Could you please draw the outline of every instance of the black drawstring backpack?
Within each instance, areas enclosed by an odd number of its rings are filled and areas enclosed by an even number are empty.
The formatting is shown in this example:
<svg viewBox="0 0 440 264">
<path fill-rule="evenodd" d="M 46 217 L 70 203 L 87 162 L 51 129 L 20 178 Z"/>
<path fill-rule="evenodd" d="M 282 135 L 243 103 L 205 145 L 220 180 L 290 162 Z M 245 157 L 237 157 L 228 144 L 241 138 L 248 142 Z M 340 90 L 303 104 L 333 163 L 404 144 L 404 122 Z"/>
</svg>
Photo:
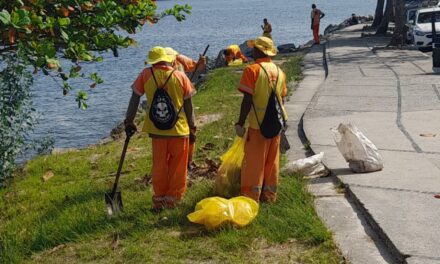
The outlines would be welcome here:
<svg viewBox="0 0 440 264">
<path fill-rule="evenodd" d="M 153 78 L 157 88 L 155 92 L 152 100 L 150 109 L 149 113 L 149 117 L 152 122 L 157 129 L 162 130 L 168 130 L 173 128 L 177 122 L 178 118 L 183 106 L 177 112 L 173 102 L 171 98 L 165 89 L 164 89 L 174 72 L 174 69 L 166 80 L 162 87 L 159 87 L 152 68 L 150 68 Z"/>
<path fill-rule="evenodd" d="M 266 138 L 269 139 L 273 138 L 279 135 L 281 131 L 285 126 L 286 123 L 283 111 L 277 95 L 276 90 L 279 78 L 279 69 L 277 66 L 277 78 L 274 87 L 270 81 L 270 77 L 267 72 L 265 68 L 260 64 L 259 64 L 267 76 L 269 81 L 269 85 L 271 89 L 271 93 L 269 97 L 265 112 L 264 117 L 261 123 L 259 122 L 257 113 L 255 107 L 253 103 L 252 104 L 260 129 L 261 134 Z"/>
</svg>

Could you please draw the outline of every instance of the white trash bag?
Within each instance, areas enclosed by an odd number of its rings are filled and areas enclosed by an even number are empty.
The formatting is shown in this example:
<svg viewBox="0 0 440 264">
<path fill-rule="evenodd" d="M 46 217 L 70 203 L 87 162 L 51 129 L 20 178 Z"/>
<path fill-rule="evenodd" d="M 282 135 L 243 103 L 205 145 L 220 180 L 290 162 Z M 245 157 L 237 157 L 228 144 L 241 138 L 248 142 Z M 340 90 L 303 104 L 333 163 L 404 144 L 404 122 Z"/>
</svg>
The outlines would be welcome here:
<svg viewBox="0 0 440 264">
<path fill-rule="evenodd" d="M 289 173 L 293 172 L 294 173 L 300 173 L 306 176 L 316 176 L 323 177 L 328 175 L 329 174 L 329 170 L 322 164 L 322 160 L 324 155 L 324 152 L 322 152 L 318 154 L 304 159 L 300 159 L 292 162 L 286 165 L 285 167 L 285 171 Z"/>
<path fill-rule="evenodd" d="M 371 172 L 381 170 L 383 169 L 383 162 L 381 156 L 379 155 L 377 147 L 354 125 L 350 123 L 346 124 L 341 123 L 337 129 L 331 129 L 337 146 L 342 155 L 349 164 L 350 169 L 354 172 Z"/>
</svg>

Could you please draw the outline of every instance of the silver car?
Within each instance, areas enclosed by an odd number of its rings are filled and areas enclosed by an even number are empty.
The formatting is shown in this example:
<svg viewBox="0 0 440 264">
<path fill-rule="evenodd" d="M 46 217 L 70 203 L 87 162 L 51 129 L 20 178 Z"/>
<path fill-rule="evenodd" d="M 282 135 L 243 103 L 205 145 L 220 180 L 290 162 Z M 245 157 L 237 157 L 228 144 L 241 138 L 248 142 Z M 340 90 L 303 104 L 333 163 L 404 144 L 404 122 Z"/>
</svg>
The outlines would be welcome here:
<svg viewBox="0 0 440 264">
<path fill-rule="evenodd" d="M 412 29 L 412 33 L 415 45 L 420 48 L 428 48 L 432 46 L 432 25 L 431 23 L 432 15 L 434 15 L 436 20 L 435 25 L 437 34 L 440 33 L 440 7 L 434 7 L 432 8 L 427 8 L 419 9 L 416 13 L 415 19 L 413 23 Z"/>
</svg>

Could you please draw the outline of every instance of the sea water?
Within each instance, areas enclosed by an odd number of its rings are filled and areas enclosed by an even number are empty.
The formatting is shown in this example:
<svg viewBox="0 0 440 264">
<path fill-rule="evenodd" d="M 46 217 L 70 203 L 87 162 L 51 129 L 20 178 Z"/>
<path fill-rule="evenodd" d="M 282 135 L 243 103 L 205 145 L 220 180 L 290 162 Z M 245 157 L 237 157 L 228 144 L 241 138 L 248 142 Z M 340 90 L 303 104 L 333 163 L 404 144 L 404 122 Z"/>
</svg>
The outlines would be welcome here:
<svg viewBox="0 0 440 264">
<path fill-rule="evenodd" d="M 338 24 L 353 14 L 362 15 L 374 14 L 376 0 L 331 0 L 321 1 L 281 0 L 190 0 L 186 1 L 157 1 L 159 11 L 180 4 L 191 4 L 193 13 L 187 17 L 186 21 L 178 22 L 172 17 L 166 17 L 157 24 L 144 26 L 143 30 L 132 36 L 139 42 L 137 46 L 121 50 L 117 59 L 111 53 L 103 54 L 105 59 L 103 63 L 84 64 L 83 70 L 90 73 L 96 71 L 102 76 L 105 82 L 93 89 L 89 88 L 90 81 L 77 81 L 74 86 L 85 90 L 89 93 L 88 110 L 80 110 L 75 100 L 75 92 L 63 97 L 61 86 L 45 75 L 37 75 L 33 90 L 35 107 L 40 114 L 40 121 L 31 137 L 36 139 L 49 136 L 55 140 L 55 148 L 81 147 L 95 143 L 107 136 L 115 125 L 123 120 L 131 92 L 130 86 L 143 67 L 149 48 L 157 45 L 170 46 L 182 53 L 194 58 L 209 44 L 208 57 L 216 57 L 220 49 L 232 44 L 238 44 L 261 35 L 262 18 L 267 18 L 272 25 L 274 42 L 278 45 L 287 43 L 302 44 L 313 38 L 310 28 L 310 18 L 311 4 L 315 3 L 326 15 L 321 22 L 321 35 L 327 24 Z"/>
</svg>

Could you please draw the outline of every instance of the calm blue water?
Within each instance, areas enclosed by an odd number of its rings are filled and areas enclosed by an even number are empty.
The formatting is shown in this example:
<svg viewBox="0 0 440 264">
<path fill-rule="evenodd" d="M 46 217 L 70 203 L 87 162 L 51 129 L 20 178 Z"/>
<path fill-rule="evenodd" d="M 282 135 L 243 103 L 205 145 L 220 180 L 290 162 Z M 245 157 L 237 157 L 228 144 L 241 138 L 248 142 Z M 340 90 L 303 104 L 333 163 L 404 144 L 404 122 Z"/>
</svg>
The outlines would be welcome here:
<svg viewBox="0 0 440 264">
<path fill-rule="evenodd" d="M 142 70 L 148 49 L 156 45 L 171 46 L 182 53 L 193 57 L 202 52 L 207 44 L 211 45 L 208 56 L 216 57 L 219 50 L 230 44 L 239 44 L 247 39 L 254 38 L 261 34 L 262 19 L 266 17 L 272 25 L 274 42 L 278 45 L 288 43 L 303 44 L 312 38 L 311 34 L 309 17 L 312 1 L 288 0 L 190 0 L 186 1 L 158 1 L 158 8 L 162 10 L 177 4 L 190 4 L 193 8 L 192 13 L 186 21 L 180 23 L 170 17 L 162 20 L 154 26 L 147 26 L 135 36 L 139 43 L 137 47 L 121 50 L 119 58 L 114 58 L 108 54 L 104 55 L 105 59 L 103 63 L 93 64 L 83 66 L 86 71 L 96 71 L 104 78 L 105 83 L 92 90 L 88 88 L 88 82 L 80 83 L 76 86 L 89 91 L 88 110 L 81 110 L 77 108 L 74 95 L 63 96 L 61 90 L 52 79 L 39 75 L 34 85 L 35 107 L 42 114 L 40 122 L 32 136 L 38 138 L 49 135 L 55 139 L 55 148 L 80 147 L 95 143 L 104 137 L 109 135 L 110 130 L 119 122 L 123 120 L 131 92 L 129 87 L 138 74 Z M 328 24 L 338 24 L 354 13 L 361 15 L 373 14 L 377 0 L 326 0 L 328 1 L 313 1 L 327 16 L 322 20 L 321 33 Z"/>
</svg>

